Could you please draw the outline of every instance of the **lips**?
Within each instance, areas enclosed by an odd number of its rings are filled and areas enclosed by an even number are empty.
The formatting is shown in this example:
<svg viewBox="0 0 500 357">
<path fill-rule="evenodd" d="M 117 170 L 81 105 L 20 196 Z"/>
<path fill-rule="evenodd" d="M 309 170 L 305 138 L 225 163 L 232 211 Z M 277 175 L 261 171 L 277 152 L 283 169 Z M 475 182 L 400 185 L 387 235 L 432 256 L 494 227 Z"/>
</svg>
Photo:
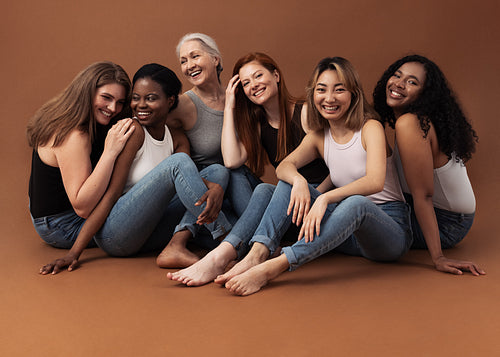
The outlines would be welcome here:
<svg viewBox="0 0 500 357">
<path fill-rule="evenodd" d="M 201 74 L 201 70 L 197 70 L 192 72 L 188 75 L 192 78 L 194 78 L 200 74 Z"/>
<path fill-rule="evenodd" d="M 152 113 L 151 111 L 145 112 L 147 111 L 140 111 L 136 113 L 136 117 L 140 120 L 144 120 L 148 118 Z"/>
<path fill-rule="evenodd" d="M 261 95 L 262 95 L 262 94 L 265 90 L 265 88 L 262 88 L 258 89 L 258 90 L 254 92 L 253 96 L 257 97 Z"/>
<path fill-rule="evenodd" d="M 113 113 L 103 109 L 99 109 L 99 112 L 105 116 L 105 117 L 110 118 L 112 117 Z"/>
<path fill-rule="evenodd" d="M 388 91 L 391 98 L 400 99 L 405 97 L 405 95 L 401 92 L 400 91 L 389 88 L 388 87 Z"/>
</svg>

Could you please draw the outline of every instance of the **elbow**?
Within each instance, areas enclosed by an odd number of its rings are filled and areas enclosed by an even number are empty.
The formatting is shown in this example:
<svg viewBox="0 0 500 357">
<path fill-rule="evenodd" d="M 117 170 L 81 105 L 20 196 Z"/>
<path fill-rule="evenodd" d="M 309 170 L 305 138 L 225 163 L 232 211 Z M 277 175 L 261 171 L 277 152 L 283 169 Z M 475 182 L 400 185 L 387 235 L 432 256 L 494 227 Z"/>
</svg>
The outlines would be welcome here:
<svg viewBox="0 0 500 357">
<path fill-rule="evenodd" d="M 240 167 L 244 164 L 243 160 L 238 160 L 227 158 L 223 158 L 224 164 L 225 167 L 229 169 L 236 169 Z"/>
<path fill-rule="evenodd" d="M 84 219 L 86 219 L 90 216 L 91 210 L 81 208 L 73 207 L 74 210 L 76 214 L 80 217 Z"/>
</svg>

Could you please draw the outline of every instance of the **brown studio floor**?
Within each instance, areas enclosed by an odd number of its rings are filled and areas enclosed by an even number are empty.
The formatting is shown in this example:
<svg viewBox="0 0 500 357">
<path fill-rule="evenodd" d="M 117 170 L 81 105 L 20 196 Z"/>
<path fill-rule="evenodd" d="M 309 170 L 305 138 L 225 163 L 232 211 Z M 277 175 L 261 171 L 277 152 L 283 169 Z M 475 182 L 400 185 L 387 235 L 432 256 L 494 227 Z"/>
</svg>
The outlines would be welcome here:
<svg viewBox="0 0 500 357">
<path fill-rule="evenodd" d="M 258 293 L 248 297 L 236 297 L 214 284 L 193 288 L 185 287 L 166 279 L 166 271 L 155 267 L 153 255 L 122 259 L 108 257 L 97 248 L 84 252 L 81 268 L 71 273 L 64 272 L 56 276 L 41 276 L 37 274 L 38 266 L 60 255 L 61 251 L 48 247 L 37 238 L 26 216 L 10 221 L 7 231 L 17 243 L 11 245 L 6 238 L 1 240 L 1 260 L 3 264 L 1 317 L 3 329 L 0 346 L 2 356 L 199 356 L 492 356 L 500 354 L 499 287 L 498 239 L 490 234 L 485 214 L 478 217 L 467 239 L 455 248 L 446 252 L 450 257 L 467 258 L 481 263 L 489 275 L 477 278 L 470 275 L 454 276 L 434 271 L 425 251 L 412 251 L 398 263 L 384 264 L 371 262 L 361 258 L 329 254 L 291 273 L 285 273 Z"/>
</svg>

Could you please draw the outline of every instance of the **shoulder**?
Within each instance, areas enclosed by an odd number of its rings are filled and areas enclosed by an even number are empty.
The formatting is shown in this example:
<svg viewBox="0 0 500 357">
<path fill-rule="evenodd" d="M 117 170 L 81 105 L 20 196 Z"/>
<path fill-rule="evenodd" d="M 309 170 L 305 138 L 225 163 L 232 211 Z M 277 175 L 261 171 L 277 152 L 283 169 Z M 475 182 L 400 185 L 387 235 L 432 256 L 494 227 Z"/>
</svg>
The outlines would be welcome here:
<svg viewBox="0 0 500 357">
<path fill-rule="evenodd" d="M 403 132 L 412 131 L 421 131 L 420 124 L 420 122 L 417 116 L 417 115 L 410 113 L 406 113 L 401 116 L 396 120 L 395 127 L 396 132 L 398 132 L 405 131 Z"/>
<path fill-rule="evenodd" d="M 127 143 L 127 145 L 132 145 L 137 147 L 138 149 L 143 144 L 145 137 L 144 130 L 140 123 L 136 120 L 133 120 L 132 126 L 134 129 L 134 131 L 129 139 Z"/>
<path fill-rule="evenodd" d="M 383 125 L 377 120 L 373 119 L 367 119 L 363 125 L 362 130 L 362 137 L 364 138 L 366 137 L 370 137 L 374 135 L 380 135 L 385 136 L 385 133 Z"/>
<path fill-rule="evenodd" d="M 183 94 L 179 96 L 179 100 L 178 105 L 173 111 L 169 113 L 168 117 L 167 122 L 170 128 L 182 128 L 185 130 L 189 130 L 193 126 L 197 116 L 197 110 L 195 104 L 187 94 L 183 92 Z"/>
</svg>

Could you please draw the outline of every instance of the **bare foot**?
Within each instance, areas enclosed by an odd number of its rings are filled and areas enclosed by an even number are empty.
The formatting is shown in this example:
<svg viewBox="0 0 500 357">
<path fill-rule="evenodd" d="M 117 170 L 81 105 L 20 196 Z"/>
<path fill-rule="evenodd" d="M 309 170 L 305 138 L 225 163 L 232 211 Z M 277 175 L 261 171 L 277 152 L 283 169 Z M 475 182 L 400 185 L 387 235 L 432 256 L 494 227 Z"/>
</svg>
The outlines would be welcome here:
<svg viewBox="0 0 500 357">
<path fill-rule="evenodd" d="M 185 268 L 195 263 L 199 260 L 198 256 L 186 248 L 187 241 L 192 237 L 190 230 L 183 230 L 175 233 L 168 244 L 156 259 L 157 265 L 161 268 Z"/>
<path fill-rule="evenodd" d="M 257 292 L 271 280 L 275 278 L 289 267 L 288 260 L 284 254 L 278 257 L 266 261 L 251 268 L 245 272 L 230 279 L 225 285 L 228 290 L 237 295 L 246 296 Z"/>
<path fill-rule="evenodd" d="M 233 277 L 243 273 L 253 267 L 265 261 L 269 256 L 269 249 L 264 245 L 260 243 L 254 243 L 251 249 L 245 257 L 239 262 L 234 265 L 230 270 L 223 274 L 216 277 L 215 283 L 223 285 Z"/>
<path fill-rule="evenodd" d="M 198 286 L 203 285 L 214 280 L 219 274 L 223 273 L 226 267 L 232 260 L 236 259 L 237 255 L 235 248 L 229 242 L 222 242 L 219 246 L 210 252 L 203 258 L 185 269 L 172 273 L 167 273 L 167 278 L 184 284 L 188 286 Z"/>
</svg>

